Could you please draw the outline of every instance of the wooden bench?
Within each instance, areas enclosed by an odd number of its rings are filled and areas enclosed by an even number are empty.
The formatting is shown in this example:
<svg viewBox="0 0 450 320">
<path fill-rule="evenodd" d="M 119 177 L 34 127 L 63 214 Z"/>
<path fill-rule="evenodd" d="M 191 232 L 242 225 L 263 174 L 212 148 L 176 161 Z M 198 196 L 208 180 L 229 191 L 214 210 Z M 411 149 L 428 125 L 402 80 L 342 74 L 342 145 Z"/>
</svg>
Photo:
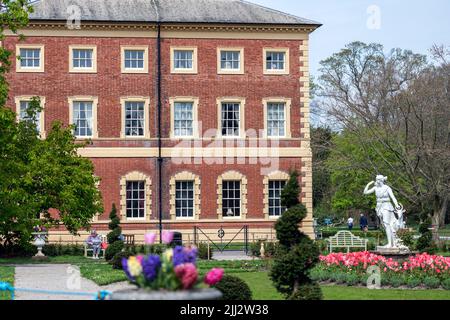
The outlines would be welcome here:
<svg viewBox="0 0 450 320">
<path fill-rule="evenodd" d="M 354 235 L 349 231 L 339 231 L 336 235 L 331 237 L 325 240 L 329 243 L 329 249 L 330 253 L 333 252 L 333 248 L 347 248 L 347 253 L 349 253 L 351 248 L 364 248 L 365 251 L 367 251 L 367 246 L 368 240 L 358 237 Z"/>
<path fill-rule="evenodd" d="M 88 252 L 92 252 L 93 254 L 93 248 L 89 247 L 89 246 L 85 241 L 84 246 L 84 255 L 87 259 L 88 255 Z M 106 241 L 107 237 L 104 235 L 100 235 L 103 243 L 106 243 L 107 239 Z M 100 250 L 103 255 L 102 257 L 105 258 L 105 254 L 106 250 L 102 248 Z"/>
</svg>

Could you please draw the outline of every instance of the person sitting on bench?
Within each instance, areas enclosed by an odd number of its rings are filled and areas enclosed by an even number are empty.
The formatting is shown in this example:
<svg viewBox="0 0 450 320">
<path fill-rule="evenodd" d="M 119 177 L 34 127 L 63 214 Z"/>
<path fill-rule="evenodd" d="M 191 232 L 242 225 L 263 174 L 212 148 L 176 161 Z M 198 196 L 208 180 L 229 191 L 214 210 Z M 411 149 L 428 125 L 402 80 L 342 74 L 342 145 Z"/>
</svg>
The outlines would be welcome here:
<svg viewBox="0 0 450 320">
<path fill-rule="evenodd" d="M 101 237 L 97 234 L 96 230 L 92 230 L 91 233 L 86 242 L 93 250 L 93 259 L 99 259 L 99 255 L 101 248 L 102 241 Z"/>
</svg>

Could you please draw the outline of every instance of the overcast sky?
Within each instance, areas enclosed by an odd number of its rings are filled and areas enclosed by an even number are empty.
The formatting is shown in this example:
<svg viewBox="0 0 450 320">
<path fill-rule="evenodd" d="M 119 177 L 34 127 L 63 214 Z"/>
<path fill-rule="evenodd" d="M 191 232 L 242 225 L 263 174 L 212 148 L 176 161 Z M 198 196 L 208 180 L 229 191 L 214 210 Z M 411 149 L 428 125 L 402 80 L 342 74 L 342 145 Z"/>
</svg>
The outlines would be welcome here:
<svg viewBox="0 0 450 320">
<path fill-rule="evenodd" d="M 320 22 L 324 25 L 312 34 L 310 39 L 311 49 L 310 57 L 311 61 L 311 73 L 316 77 L 319 66 L 319 62 L 339 50 L 352 41 L 375 42 L 383 44 L 387 50 L 396 47 L 413 50 L 418 53 L 428 54 L 428 50 L 434 43 L 450 45 L 450 0 L 330 0 L 248 0 L 251 2 Z"/>
</svg>

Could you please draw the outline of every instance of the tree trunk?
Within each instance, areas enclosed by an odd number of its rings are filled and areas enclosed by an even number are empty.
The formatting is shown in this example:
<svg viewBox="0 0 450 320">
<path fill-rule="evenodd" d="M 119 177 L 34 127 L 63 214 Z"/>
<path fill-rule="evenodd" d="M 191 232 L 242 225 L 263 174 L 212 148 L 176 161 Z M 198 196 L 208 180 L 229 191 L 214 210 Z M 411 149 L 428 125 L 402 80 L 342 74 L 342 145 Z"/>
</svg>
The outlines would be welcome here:
<svg viewBox="0 0 450 320">
<path fill-rule="evenodd" d="M 433 227 L 437 228 L 438 229 L 445 226 L 445 219 L 447 211 L 448 205 L 448 197 L 443 198 L 445 199 L 436 198 L 434 202 L 433 214 L 432 221 Z"/>
</svg>

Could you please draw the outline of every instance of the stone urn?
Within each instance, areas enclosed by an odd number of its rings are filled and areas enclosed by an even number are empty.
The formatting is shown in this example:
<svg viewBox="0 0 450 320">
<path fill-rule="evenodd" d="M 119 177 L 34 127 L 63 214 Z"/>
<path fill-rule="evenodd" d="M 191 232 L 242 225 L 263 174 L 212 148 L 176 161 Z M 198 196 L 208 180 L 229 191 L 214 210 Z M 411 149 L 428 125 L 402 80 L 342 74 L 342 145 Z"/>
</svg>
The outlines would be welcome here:
<svg viewBox="0 0 450 320">
<path fill-rule="evenodd" d="M 122 290 L 114 292 L 110 295 L 110 300 L 120 300 L 149 301 L 158 300 L 181 301 L 191 301 L 214 300 L 218 300 L 222 298 L 222 294 L 219 290 L 211 288 L 205 289 L 197 289 L 185 291 L 170 291 L 160 290 L 161 291 L 152 290 L 154 291 L 137 288 L 135 289 L 130 289 Z"/>
<path fill-rule="evenodd" d="M 43 260 L 49 259 L 42 253 L 42 250 L 45 245 L 47 241 L 48 233 L 46 232 L 35 232 L 31 234 L 34 236 L 33 245 L 37 247 L 38 252 L 37 253 L 32 259 Z"/>
</svg>

